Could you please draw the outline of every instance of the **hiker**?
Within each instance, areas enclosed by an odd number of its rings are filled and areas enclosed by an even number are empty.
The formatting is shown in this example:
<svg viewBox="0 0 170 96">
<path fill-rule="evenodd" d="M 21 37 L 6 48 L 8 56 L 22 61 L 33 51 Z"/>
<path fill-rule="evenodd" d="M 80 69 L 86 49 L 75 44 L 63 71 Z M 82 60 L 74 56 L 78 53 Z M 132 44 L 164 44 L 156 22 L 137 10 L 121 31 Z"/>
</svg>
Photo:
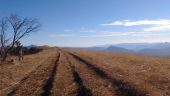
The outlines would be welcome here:
<svg viewBox="0 0 170 96">
<path fill-rule="evenodd" d="M 5 49 L 4 48 L 0 48 L 0 58 L 3 58 L 4 56 L 4 55 L 5 51 L 4 53 Z"/>
<path fill-rule="evenodd" d="M 24 53 L 23 46 L 19 46 L 17 47 L 17 51 L 18 55 L 17 53 L 19 60 L 19 61 L 23 60 L 24 56 Z"/>
<path fill-rule="evenodd" d="M 0 59 L 2 56 L 2 48 L 0 48 Z"/>
</svg>

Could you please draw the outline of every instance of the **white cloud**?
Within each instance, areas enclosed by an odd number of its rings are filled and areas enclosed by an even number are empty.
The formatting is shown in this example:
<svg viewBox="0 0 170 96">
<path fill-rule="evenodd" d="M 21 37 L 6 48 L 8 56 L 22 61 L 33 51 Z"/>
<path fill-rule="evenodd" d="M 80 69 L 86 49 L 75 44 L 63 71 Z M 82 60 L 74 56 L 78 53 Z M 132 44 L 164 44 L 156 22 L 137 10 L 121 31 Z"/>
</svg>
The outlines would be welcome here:
<svg viewBox="0 0 170 96">
<path fill-rule="evenodd" d="M 99 31 L 101 32 L 86 34 L 58 34 L 60 33 L 56 34 L 52 34 L 48 36 L 50 37 L 53 38 L 67 38 L 71 37 L 82 38 L 98 38 L 113 37 L 125 37 L 123 38 L 132 37 L 138 37 L 136 38 L 143 37 L 155 37 L 166 36 L 170 36 L 170 33 L 166 31 L 161 32 L 157 31 L 159 32 L 147 31 L 131 31 L 127 32 L 119 31 Z"/>
<path fill-rule="evenodd" d="M 95 30 L 81 30 L 78 32 L 87 33 L 95 33 L 97 31 Z"/>
<path fill-rule="evenodd" d="M 165 25 L 155 26 L 148 28 L 144 28 L 144 31 L 159 31 L 170 30 L 170 23 L 169 25 Z"/>
<path fill-rule="evenodd" d="M 95 33 L 97 31 L 95 30 L 91 30 L 83 28 L 79 29 L 81 30 L 75 30 L 65 29 L 64 32 L 74 32 L 72 31 L 76 32 L 87 33 Z"/>
<path fill-rule="evenodd" d="M 72 34 L 51 34 L 48 36 L 54 38 L 59 37 L 71 37 L 75 35 Z"/>
<path fill-rule="evenodd" d="M 63 31 L 68 32 L 72 32 L 74 30 L 66 29 Z"/>
<path fill-rule="evenodd" d="M 148 25 L 148 27 L 144 28 L 143 31 L 157 31 L 170 30 L 170 20 L 166 19 L 159 19 L 157 20 L 141 20 L 133 21 L 129 20 L 117 21 L 111 23 L 105 24 L 100 24 L 103 26 L 125 26 L 126 27 L 131 26 L 135 26 Z"/>
<path fill-rule="evenodd" d="M 114 25 L 121 26 L 133 26 L 146 25 L 169 25 L 170 24 L 170 20 L 162 19 L 158 19 L 160 20 L 143 20 L 133 21 L 129 20 L 117 21 L 107 24 L 102 24 L 100 25 L 107 26 L 116 26 Z"/>
<path fill-rule="evenodd" d="M 170 35 L 170 33 L 165 31 L 163 32 L 156 32 L 148 31 L 150 32 L 144 31 L 138 31 L 134 32 L 136 31 L 124 32 L 119 31 L 121 32 L 110 32 L 106 31 L 108 32 L 104 31 L 105 32 L 98 32 L 100 33 L 95 35 L 94 33 L 91 37 L 108 37 L 121 36 L 121 37 L 124 36 L 128 37 L 126 36 L 130 37 L 134 36 L 132 37 L 138 37 L 153 36 L 153 37 L 156 36 L 165 36 Z"/>
</svg>

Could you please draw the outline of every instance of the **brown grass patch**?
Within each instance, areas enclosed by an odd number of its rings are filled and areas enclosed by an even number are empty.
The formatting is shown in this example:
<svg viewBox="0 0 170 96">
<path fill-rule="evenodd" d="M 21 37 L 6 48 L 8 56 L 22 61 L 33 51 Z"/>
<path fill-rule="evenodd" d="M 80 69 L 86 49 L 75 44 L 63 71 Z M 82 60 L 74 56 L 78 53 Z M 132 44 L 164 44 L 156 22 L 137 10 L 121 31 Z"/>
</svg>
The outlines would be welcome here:
<svg viewBox="0 0 170 96">
<path fill-rule="evenodd" d="M 168 96 L 170 91 L 170 58 L 168 57 L 161 57 L 147 56 L 133 55 L 135 54 L 117 53 L 101 52 L 82 50 L 68 50 L 71 52 L 77 54 L 81 57 L 86 59 L 86 60 L 90 62 L 94 62 L 95 66 L 97 66 L 105 70 L 106 73 L 110 74 L 114 77 L 118 78 L 133 85 L 138 87 L 140 89 L 144 90 L 150 94 L 150 96 Z"/>
<path fill-rule="evenodd" d="M 1 64 L 0 69 L 1 69 L 0 72 L 0 93 L 5 93 L 10 90 L 17 84 L 26 76 L 34 70 L 40 65 L 44 63 L 44 62 L 49 60 L 47 59 L 50 57 L 55 57 L 56 53 L 56 48 L 49 48 L 51 49 L 46 49 L 41 52 L 36 54 L 28 55 L 25 56 L 23 61 L 19 62 L 18 63 L 17 58 L 13 57 L 11 58 L 14 58 L 16 62 L 14 63 L 16 64 Z"/>
</svg>

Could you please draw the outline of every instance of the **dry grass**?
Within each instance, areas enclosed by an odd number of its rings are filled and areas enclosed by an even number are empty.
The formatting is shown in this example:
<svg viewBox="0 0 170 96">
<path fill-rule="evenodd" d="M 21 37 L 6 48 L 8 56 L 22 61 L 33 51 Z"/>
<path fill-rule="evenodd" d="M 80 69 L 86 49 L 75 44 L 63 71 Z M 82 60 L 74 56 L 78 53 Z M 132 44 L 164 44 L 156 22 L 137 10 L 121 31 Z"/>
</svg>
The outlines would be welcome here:
<svg viewBox="0 0 170 96">
<path fill-rule="evenodd" d="M 20 62 L 16 61 L 15 64 L 1 64 L 0 67 L 1 68 L 0 73 L 0 95 L 7 93 L 11 91 L 15 91 L 16 85 L 20 83 L 19 89 L 12 95 L 32 95 L 41 96 L 39 95 L 45 96 L 47 92 L 47 94 L 57 96 L 118 96 L 170 96 L 170 57 L 156 57 L 135 55 L 133 54 L 117 53 L 101 52 L 81 50 L 67 50 L 63 51 L 63 49 L 49 48 L 45 48 L 42 52 L 33 55 L 29 55 L 25 57 L 24 61 Z M 57 53 L 60 53 L 60 55 L 56 56 Z M 28 76 L 29 74 L 29 78 L 23 79 Z M 25 81 L 19 82 L 23 80 Z"/>
<path fill-rule="evenodd" d="M 14 63 L 2 64 L 0 66 L 0 93 L 5 92 L 10 90 L 17 84 L 25 77 L 30 73 L 36 69 L 36 68 L 42 64 L 44 63 L 42 62 L 48 61 L 49 56 L 50 57 L 54 57 L 56 54 L 56 52 L 53 52 L 57 50 L 55 48 L 51 48 L 49 49 L 44 49 L 42 52 L 35 54 L 25 56 L 23 61 L 20 62 L 16 60 L 18 59 L 14 57 L 11 58 L 15 59 L 15 62 Z"/>
<path fill-rule="evenodd" d="M 114 93 L 116 93 L 115 90 L 115 88 L 111 87 L 110 81 L 109 83 L 108 80 L 101 78 L 102 77 L 98 75 L 100 74 L 95 73 L 93 69 L 89 68 L 85 63 L 79 60 L 74 57 L 71 57 L 70 55 L 70 58 L 73 65 L 74 63 L 75 69 L 82 80 L 81 80 L 87 88 L 88 89 L 91 91 L 92 96 L 118 96 Z"/>
<path fill-rule="evenodd" d="M 67 60 L 66 56 L 62 53 L 60 55 L 60 59 L 58 63 L 57 73 L 55 79 L 54 84 L 53 82 L 53 87 L 52 92 L 53 96 L 76 96 L 77 90 L 76 92 L 77 88 L 77 87 L 74 81 L 73 75 L 72 72 L 71 66 Z"/>
<path fill-rule="evenodd" d="M 148 92 L 151 96 L 169 96 L 170 94 L 170 58 L 166 57 L 160 57 L 142 56 L 130 54 L 120 53 L 99 52 L 91 51 L 79 50 L 73 51 L 72 49 L 72 52 L 77 54 L 83 58 L 91 62 L 95 62 L 96 66 L 100 67 L 105 70 L 105 72 L 113 76 L 131 84 L 131 85 L 136 86 L 140 89 L 141 89 Z"/>
</svg>

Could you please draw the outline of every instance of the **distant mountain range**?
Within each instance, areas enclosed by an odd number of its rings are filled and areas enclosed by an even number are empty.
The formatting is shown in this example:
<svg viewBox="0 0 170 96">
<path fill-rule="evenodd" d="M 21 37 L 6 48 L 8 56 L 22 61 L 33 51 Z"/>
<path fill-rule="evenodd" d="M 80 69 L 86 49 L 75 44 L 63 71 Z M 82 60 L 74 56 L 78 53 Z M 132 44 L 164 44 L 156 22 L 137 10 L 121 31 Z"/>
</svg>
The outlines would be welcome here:
<svg viewBox="0 0 170 96">
<path fill-rule="evenodd" d="M 143 49 L 137 52 L 139 53 L 147 55 L 161 56 L 170 56 L 170 47 L 166 47 L 168 48 L 159 48 L 161 49 L 155 48 L 156 49 L 152 48 L 149 48 Z"/>
<path fill-rule="evenodd" d="M 164 42 L 166 43 L 125 43 L 119 44 L 107 45 L 103 45 L 91 47 L 87 47 L 77 48 L 80 49 L 93 50 L 102 51 L 117 52 L 135 53 L 140 54 L 148 55 L 159 56 L 170 56 L 170 43 Z"/>
<path fill-rule="evenodd" d="M 29 46 L 24 46 L 27 47 L 29 49 L 33 47 L 39 47 L 36 45 L 27 45 Z"/>
<path fill-rule="evenodd" d="M 110 46 L 107 48 L 103 50 L 105 51 L 118 52 L 127 52 L 130 53 L 135 51 L 131 50 L 125 48 L 113 46 Z"/>
<path fill-rule="evenodd" d="M 118 44 L 114 45 L 120 47 L 133 50 L 137 51 L 142 50 L 147 48 L 148 49 L 153 49 L 157 48 L 155 49 L 169 48 L 170 47 L 170 43 L 167 42 L 163 43 L 128 43 Z"/>
<path fill-rule="evenodd" d="M 166 43 L 128 43 L 114 44 L 106 45 L 102 45 L 91 47 L 70 47 L 68 48 L 77 49 L 92 50 L 101 51 L 116 52 L 132 53 L 137 54 L 149 55 L 156 56 L 170 56 L 170 43 L 168 42 L 164 42 Z M 28 47 L 26 48 L 39 47 L 36 45 L 30 45 L 25 47 Z"/>
</svg>

